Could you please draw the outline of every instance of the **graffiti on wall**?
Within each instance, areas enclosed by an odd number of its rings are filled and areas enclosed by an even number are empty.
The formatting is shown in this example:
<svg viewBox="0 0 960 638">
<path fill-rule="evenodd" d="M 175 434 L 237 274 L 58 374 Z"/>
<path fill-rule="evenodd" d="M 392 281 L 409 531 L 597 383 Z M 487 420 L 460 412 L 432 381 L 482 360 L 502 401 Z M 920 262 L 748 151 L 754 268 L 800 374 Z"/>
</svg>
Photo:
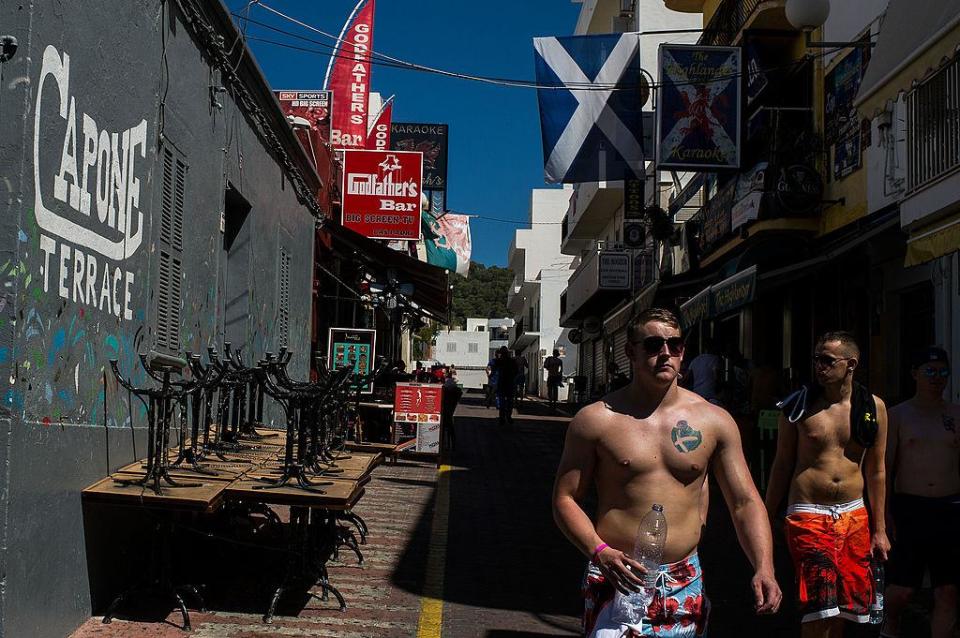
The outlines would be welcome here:
<svg viewBox="0 0 960 638">
<path fill-rule="evenodd" d="M 125 320 L 133 319 L 131 304 L 136 277 L 125 265 L 143 242 L 144 217 L 141 211 L 141 175 L 146 154 L 147 122 L 145 118 L 123 131 L 111 131 L 98 125 L 96 119 L 86 112 L 78 112 L 76 95 L 70 92 L 70 56 L 50 44 L 44 52 L 34 108 L 34 209 L 36 222 L 41 231 L 39 247 L 43 254 L 40 272 L 44 293 L 55 290 L 60 297 Z M 41 135 L 60 127 L 64 130 L 58 170 L 52 175 L 42 175 Z"/>
</svg>

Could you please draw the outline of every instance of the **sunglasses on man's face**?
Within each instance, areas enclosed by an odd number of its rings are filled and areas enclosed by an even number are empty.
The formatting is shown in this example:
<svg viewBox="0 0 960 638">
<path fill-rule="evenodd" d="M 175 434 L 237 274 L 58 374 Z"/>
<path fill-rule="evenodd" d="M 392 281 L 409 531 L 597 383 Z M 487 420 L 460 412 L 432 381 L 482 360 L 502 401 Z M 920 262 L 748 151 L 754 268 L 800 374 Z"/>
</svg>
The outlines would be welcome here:
<svg viewBox="0 0 960 638">
<path fill-rule="evenodd" d="M 942 378 L 948 378 L 951 374 L 950 368 L 944 368 L 926 367 L 921 370 L 921 372 L 924 376 L 928 378 L 934 378 L 938 376 Z"/>
<path fill-rule="evenodd" d="M 666 338 L 658 336 L 649 336 L 638 342 L 634 341 L 633 344 L 642 346 L 646 354 L 651 355 L 659 354 L 662 350 L 664 345 L 666 344 L 668 351 L 671 356 L 679 356 L 683 353 L 684 347 L 684 341 L 682 337 L 677 336 Z"/>
<path fill-rule="evenodd" d="M 841 361 L 849 360 L 852 358 L 842 357 L 835 357 L 824 354 L 815 354 L 813 357 L 813 361 L 816 366 L 822 368 L 831 368 Z"/>
</svg>

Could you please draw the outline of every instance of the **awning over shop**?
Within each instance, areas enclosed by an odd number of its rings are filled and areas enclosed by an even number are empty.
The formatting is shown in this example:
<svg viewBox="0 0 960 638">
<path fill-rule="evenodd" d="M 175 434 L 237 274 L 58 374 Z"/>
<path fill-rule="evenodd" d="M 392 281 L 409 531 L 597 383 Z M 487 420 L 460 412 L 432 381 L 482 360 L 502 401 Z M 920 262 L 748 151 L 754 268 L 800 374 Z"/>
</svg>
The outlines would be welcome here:
<svg viewBox="0 0 960 638">
<path fill-rule="evenodd" d="M 633 300 L 628 301 L 618 310 L 612 313 L 604 322 L 604 329 L 608 334 L 612 334 L 624 328 L 638 314 L 651 307 L 658 288 L 658 282 L 653 282 L 647 286 L 635 296 Z"/>
<path fill-rule="evenodd" d="M 865 115 L 870 116 L 886 102 L 902 91 L 908 91 L 914 81 L 922 80 L 930 71 L 938 68 L 944 58 L 952 56 L 958 41 L 955 33 L 960 33 L 960 3 L 956 0 L 890 0 L 876 46 L 861 84 L 855 103 Z"/>
<path fill-rule="evenodd" d="M 960 248 L 960 212 L 945 221 L 941 220 L 925 227 L 912 231 L 907 241 L 907 248 L 904 265 L 908 267 L 922 264 L 956 251 Z"/>
<path fill-rule="evenodd" d="M 704 289 L 680 307 L 682 328 L 686 329 L 705 319 L 726 314 L 738 309 L 752 302 L 756 293 L 757 267 L 753 266 Z"/>
<path fill-rule="evenodd" d="M 411 298 L 423 315 L 445 323 L 449 320 L 451 297 L 447 270 L 417 260 L 333 222 L 327 222 L 319 232 L 329 234 L 332 250 L 345 257 L 358 260 L 381 281 L 385 280 L 392 270 L 400 284 L 413 284 L 413 294 Z"/>
</svg>

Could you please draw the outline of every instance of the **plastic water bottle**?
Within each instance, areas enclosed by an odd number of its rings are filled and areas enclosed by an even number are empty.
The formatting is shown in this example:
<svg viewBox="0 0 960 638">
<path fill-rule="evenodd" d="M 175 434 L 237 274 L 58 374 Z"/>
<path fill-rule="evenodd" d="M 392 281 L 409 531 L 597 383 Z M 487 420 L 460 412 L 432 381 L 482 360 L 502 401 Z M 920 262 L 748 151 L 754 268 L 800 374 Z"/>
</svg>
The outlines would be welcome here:
<svg viewBox="0 0 960 638">
<path fill-rule="evenodd" d="M 875 595 L 870 607 L 870 624 L 882 624 L 884 617 L 884 569 L 883 564 L 878 561 L 874 560 L 871 566 Z"/>
<path fill-rule="evenodd" d="M 629 625 L 640 625 L 653 598 L 667 535 L 667 525 L 662 505 L 654 504 L 651 510 L 642 519 L 638 529 L 634 547 L 633 558 L 643 566 L 646 571 L 641 577 L 643 584 L 642 590 L 622 596 L 616 611 L 617 621 Z"/>
</svg>

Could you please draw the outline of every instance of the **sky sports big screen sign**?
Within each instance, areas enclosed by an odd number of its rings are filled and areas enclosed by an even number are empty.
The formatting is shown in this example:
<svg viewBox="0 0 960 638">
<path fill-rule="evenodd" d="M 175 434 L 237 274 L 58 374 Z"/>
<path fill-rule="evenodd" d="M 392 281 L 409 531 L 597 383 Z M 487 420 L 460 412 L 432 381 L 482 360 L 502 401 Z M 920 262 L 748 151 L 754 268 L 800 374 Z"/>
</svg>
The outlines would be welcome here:
<svg viewBox="0 0 960 638">
<path fill-rule="evenodd" d="M 369 238 L 389 240 L 418 240 L 420 236 L 421 199 L 423 170 L 423 154 L 418 152 L 389 151 L 345 150 L 344 155 L 342 194 L 342 222 L 344 226 Z"/>
</svg>

